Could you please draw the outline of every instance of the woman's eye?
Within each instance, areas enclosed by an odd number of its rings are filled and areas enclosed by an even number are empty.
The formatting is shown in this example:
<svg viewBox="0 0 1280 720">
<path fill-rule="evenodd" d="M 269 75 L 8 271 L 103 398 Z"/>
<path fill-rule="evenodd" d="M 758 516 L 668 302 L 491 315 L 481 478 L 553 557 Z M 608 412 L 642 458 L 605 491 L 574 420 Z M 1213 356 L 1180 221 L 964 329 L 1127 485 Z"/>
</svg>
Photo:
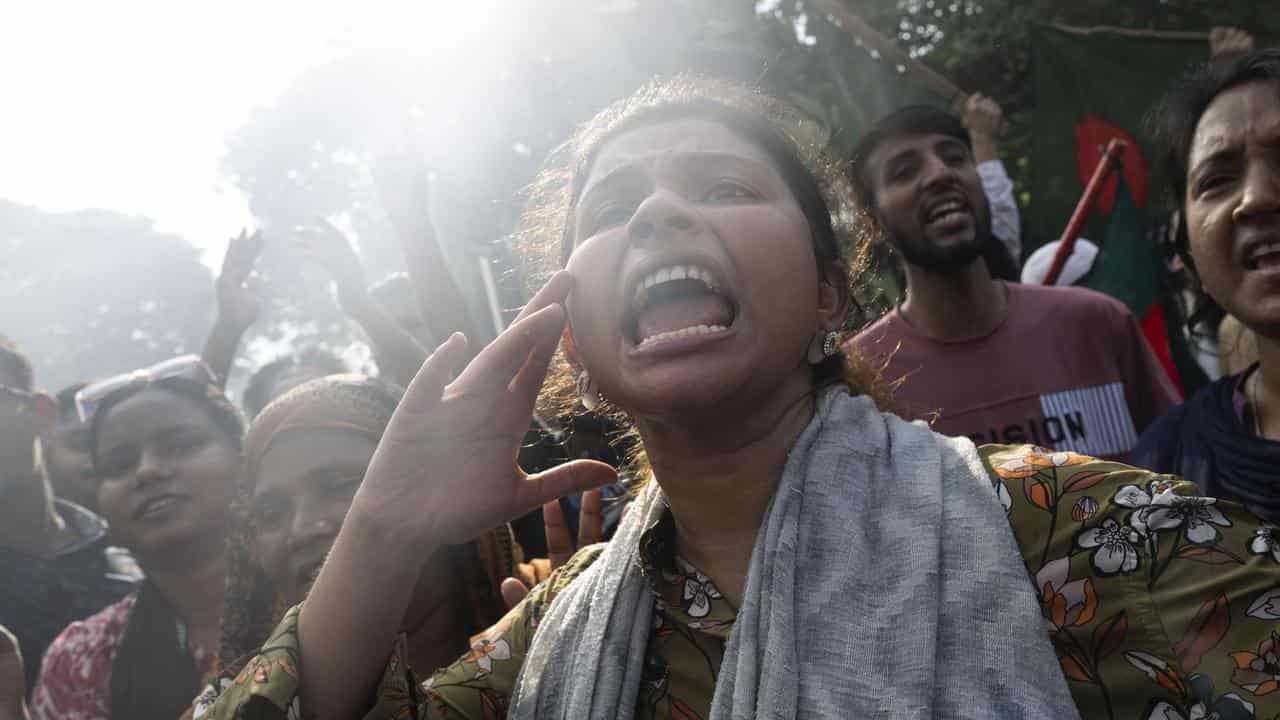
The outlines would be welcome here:
<svg viewBox="0 0 1280 720">
<path fill-rule="evenodd" d="M 136 467 L 140 454 L 136 449 L 122 450 L 113 451 L 101 457 L 98 466 L 98 473 L 105 478 L 117 477 L 129 472 Z"/>
<path fill-rule="evenodd" d="M 165 448 L 166 453 L 171 457 L 189 455 L 204 446 L 204 439 L 198 437 L 188 436 L 174 438 L 168 442 Z"/>
<path fill-rule="evenodd" d="M 1230 183 L 1233 179 L 1231 175 L 1218 174 L 1203 177 L 1196 185 L 1196 191 L 1198 195 L 1202 195 L 1223 187 Z"/>
<path fill-rule="evenodd" d="M 731 182 L 720 182 L 713 186 L 706 195 L 706 200 L 710 202 L 720 202 L 749 201 L 757 199 L 757 194 L 741 185 Z"/>
<path fill-rule="evenodd" d="M 354 493 L 358 488 L 362 480 L 362 476 L 346 476 L 331 479 L 327 484 L 327 490 L 334 495 L 349 495 Z"/>
<path fill-rule="evenodd" d="M 625 224 L 630 220 L 633 210 L 630 206 L 618 203 L 612 203 L 601 208 L 596 212 L 592 228 L 592 234 L 597 233 L 603 230 Z"/>
</svg>

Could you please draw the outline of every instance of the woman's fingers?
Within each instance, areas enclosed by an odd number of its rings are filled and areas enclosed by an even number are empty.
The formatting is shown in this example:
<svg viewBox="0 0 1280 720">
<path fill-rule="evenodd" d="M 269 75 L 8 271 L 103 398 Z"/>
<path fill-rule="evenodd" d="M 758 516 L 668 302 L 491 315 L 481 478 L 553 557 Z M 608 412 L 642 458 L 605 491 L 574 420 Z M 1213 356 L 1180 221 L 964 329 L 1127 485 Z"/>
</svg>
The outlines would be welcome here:
<svg viewBox="0 0 1280 720">
<path fill-rule="evenodd" d="M 511 498 L 513 505 L 511 516 L 514 517 L 563 496 L 597 488 L 617 482 L 617 472 L 611 465 L 593 460 L 576 460 L 556 466 L 546 471 L 517 480 Z"/>
<path fill-rule="evenodd" d="M 555 273 L 548 281 L 530 300 L 521 311 L 511 326 L 553 304 L 559 304 L 563 305 L 574 283 L 574 277 L 566 271 L 562 270 Z"/>
<path fill-rule="evenodd" d="M 564 309 L 558 304 L 552 304 L 512 325 L 479 353 L 458 379 L 458 386 L 464 388 L 477 384 L 488 386 L 498 383 L 504 387 L 509 387 L 516 376 L 530 361 L 530 356 L 536 349 L 557 343 L 564 321 Z"/>
<path fill-rule="evenodd" d="M 400 406 L 408 412 L 421 413 L 432 407 L 441 400 L 443 390 L 452 375 L 466 362 L 468 341 L 463 333 L 455 332 L 426 359 L 407 389 Z"/>
<path fill-rule="evenodd" d="M 543 504 L 543 515 L 548 555 L 552 569 L 562 567 L 572 555 L 575 549 L 570 536 L 568 527 L 558 500 L 554 500 Z"/>
<path fill-rule="evenodd" d="M 501 584 L 500 588 L 503 600 L 508 610 L 512 609 L 517 605 L 528 595 L 529 589 L 521 580 L 513 577 L 508 577 Z"/>
<path fill-rule="evenodd" d="M 602 538 L 601 490 L 597 489 L 585 491 L 582 496 L 579 518 L 578 544 L 579 548 L 601 542 Z"/>
<path fill-rule="evenodd" d="M 530 404 L 534 403 L 545 381 L 549 366 L 555 354 L 564 325 L 563 318 L 559 324 L 559 331 L 542 335 L 539 341 L 528 354 L 525 362 L 508 385 L 508 389 Z"/>
</svg>

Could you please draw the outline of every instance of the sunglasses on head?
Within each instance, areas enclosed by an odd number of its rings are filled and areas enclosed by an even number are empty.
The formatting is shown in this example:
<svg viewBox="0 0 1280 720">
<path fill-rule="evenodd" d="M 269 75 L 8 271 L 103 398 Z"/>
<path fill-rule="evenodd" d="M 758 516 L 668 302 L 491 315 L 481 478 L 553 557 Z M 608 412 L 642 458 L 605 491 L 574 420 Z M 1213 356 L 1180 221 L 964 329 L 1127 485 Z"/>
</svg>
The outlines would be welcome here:
<svg viewBox="0 0 1280 720">
<path fill-rule="evenodd" d="M 198 355 L 185 355 L 157 363 L 149 367 L 122 374 L 89 384 L 78 392 L 75 397 L 77 412 L 82 422 L 89 422 L 104 399 L 121 390 L 127 388 L 148 385 L 157 381 L 170 378 L 181 378 L 204 384 L 216 384 L 216 376 L 203 360 Z"/>
</svg>

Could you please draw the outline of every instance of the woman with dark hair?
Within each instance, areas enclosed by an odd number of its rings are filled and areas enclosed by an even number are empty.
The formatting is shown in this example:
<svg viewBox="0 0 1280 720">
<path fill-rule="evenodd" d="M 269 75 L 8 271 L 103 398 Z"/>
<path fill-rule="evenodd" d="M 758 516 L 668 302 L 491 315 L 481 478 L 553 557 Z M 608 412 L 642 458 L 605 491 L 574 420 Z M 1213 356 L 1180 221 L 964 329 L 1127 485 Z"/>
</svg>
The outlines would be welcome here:
<svg viewBox="0 0 1280 720">
<path fill-rule="evenodd" d="M 304 383 L 276 399 L 254 420 L 246 436 L 245 466 L 233 506 L 233 518 L 228 549 L 228 573 L 218 677 L 196 701 L 194 717 L 201 717 L 226 687 L 243 678 L 280 670 L 248 663 L 288 607 L 302 602 L 332 544 L 403 391 L 380 380 L 360 375 L 335 375 Z M 401 625 L 406 633 L 404 652 L 409 665 L 431 669 L 448 663 L 467 649 L 469 638 L 498 621 L 506 611 L 499 589 L 504 579 L 516 573 L 520 554 L 506 525 L 484 533 L 473 542 L 442 548 L 416 568 L 417 585 Z"/>
<path fill-rule="evenodd" d="M 141 589 L 86 620 L 70 624 L 50 646 L 32 698 L 31 713 L 37 719 L 177 718 L 189 705 L 203 678 L 212 668 L 220 625 L 225 576 L 225 546 L 232 496 L 241 459 L 242 419 L 220 390 L 216 377 L 198 358 L 191 356 L 87 386 L 76 399 L 89 424 L 88 448 L 97 479 L 99 509 L 110 524 L 113 540 L 133 552 L 147 575 Z"/>
<path fill-rule="evenodd" d="M 646 718 L 993 717 L 1248 717 L 1278 713 L 1270 599 L 1280 578 L 1280 554 L 1248 555 L 1259 523 L 1239 506 L 1193 496 L 1195 486 L 1117 464 L 1028 446 L 980 448 L 886 414 L 875 377 L 839 341 L 865 242 L 855 242 L 848 182 L 813 143 L 818 130 L 780 102 L 737 86 L 680 78 L 651 85 L 599 114 L 569 141 L 533 190 L 525 238 L 546 281 L 511 327 L 469 361 L 465 338 L 455 334 L 425 362 L 384 434 L 332 550 L 304 604 L 289 611 L 253 662 L 272 670 L 225 691 L 212 717 Z M 538 394 L 561 408 L 605 414 L 633 429 L 636 471 L 646 479 L 609 543 L 585 547 L 450 666 L 422 684 L 406 676 L 396 640 L 416 584 L 406 566 L 559 495 L 612 482 L 616 474 L 605 464 L 582 459 L 530 476 L 514 460 Z"/>
<path fill-rule="evenodd" d="M 1258 359 L 1242 372 L 1219 379 L 1156 421 L 1142 436 L 1133 456 L 1134 463 L 1157 471 L 1175 473 L 1197 483 L 1205 495 L 1242 502 L 1270 522 L 1280 520 L 1280 182 L 1280 49 L 1267 49 L 1208 64 L 1180 83 L 1153 116 L 1163 148 L 1167 179 L 1181 212 L 1176 248 L 1199 287 L 1203 304 L 1192 319 L 1204 316 L 1213 305 L 1222 307 L 1256 337 Z"/>
</svg>

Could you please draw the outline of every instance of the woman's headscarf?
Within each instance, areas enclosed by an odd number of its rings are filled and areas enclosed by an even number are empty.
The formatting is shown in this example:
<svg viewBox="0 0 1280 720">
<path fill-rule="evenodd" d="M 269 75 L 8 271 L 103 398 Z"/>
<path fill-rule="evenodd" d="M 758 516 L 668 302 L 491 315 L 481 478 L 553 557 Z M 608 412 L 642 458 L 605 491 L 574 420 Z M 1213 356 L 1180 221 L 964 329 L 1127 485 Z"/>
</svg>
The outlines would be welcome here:
<svg viewBox="0 0 1280 720">
<path fill-rule="evenodd" d="M 269 404 L 253 421 L 246 439 L 245 465 L 233 505 L 233 523 L 228 546 L 228 573 L 219 661 L 221 673 L 236 670 L 244 658 L 256 652 L 286 609 L 268 577 L 253 558 L 250 510 L 262 459 L 275 442 L 289 433 L 331 429 L 355 434 L 379 442 L 403 393 L 399 388 L 366 375 L 331 375 L 300 385 Z M 503 525 L 468 544 L 452 549 L 453 560 L 467 593 L 472 623 L 468 635 L 495 623 L 505 612 L 499 584 L 513 574 L 520 558 L 509 527 Z"/>
</svg>

